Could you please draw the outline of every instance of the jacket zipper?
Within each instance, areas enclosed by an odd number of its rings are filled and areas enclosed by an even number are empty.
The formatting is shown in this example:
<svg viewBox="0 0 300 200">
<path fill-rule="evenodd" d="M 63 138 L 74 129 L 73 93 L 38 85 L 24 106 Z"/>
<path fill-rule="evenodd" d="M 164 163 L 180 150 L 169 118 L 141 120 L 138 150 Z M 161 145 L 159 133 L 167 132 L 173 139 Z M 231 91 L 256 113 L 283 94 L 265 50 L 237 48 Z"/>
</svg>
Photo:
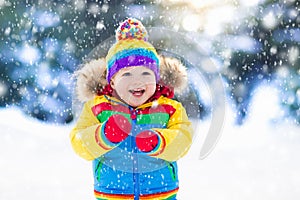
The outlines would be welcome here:
<svg viewBox="0 0 300 200">
<path fill-rule="evenodd" d="M 173 181 L 176 181 L 176 177 L 175 166 L 174 167 L 173 163 L 166 161 L 169 171 Z"/>
<path fill-rule="evenodd" d="M 135 132 L 133 128 L 133 137 L 131 138 L 131 142 L 133 149 L 133 177 L 134 195 L 134 200 L 139 200 L 140 189 L 139 184 L 140 180 L 139 182 L 138 164 L 138 158 L 137 154 L 138 152 L 137 147 L 133 144 L 135 144 Z M 132 122 L 132 127 L 135 127 L 136 123 L 136 115 L 137 117 L 136 109 L 130 107 L 131 116 Z"/>
<path fill-rule="evenodd" d="M 133 173 L 134 189 L 134 200 L 139 200 L 140 189 L 139 186 L 139 181 L 138 164 L 138 159 L 137 155 L 136 148 L 134 148 L 133 161 Z M 134 141 L 134 136 L 133 139 Z"/>
<path fill-rule="evenodd" d="M 95 175 L 97 180 L 100 181 L 101 170 L 102 168 L 103 163 L 103 159 L 101 158 L 97 164 L 97 165 L 95 169 Z"/>
</svg>

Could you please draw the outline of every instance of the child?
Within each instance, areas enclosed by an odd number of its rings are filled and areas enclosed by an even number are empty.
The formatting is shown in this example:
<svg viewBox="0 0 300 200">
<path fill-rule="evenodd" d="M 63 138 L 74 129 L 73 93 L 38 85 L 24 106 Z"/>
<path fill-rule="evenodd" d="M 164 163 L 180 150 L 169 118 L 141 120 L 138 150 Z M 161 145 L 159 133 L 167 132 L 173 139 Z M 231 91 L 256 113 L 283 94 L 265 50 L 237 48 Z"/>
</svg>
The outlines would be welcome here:
<svg viewBox="0 0 300 200">
<path fill-rule="evenodd" d="M 140 21 L 131 18 L 124 21 L 116 31 L 117 42 L 110 48 L 106 58 L 91 61 L 77 72 L 77 93 L 80 100 L 86 101 L 77 123 L 70 135 L 71 142 L 75 152 L 84 159 L 93 161 L 94 179 L 94 192 L 96 199 L 157 199 L 175 199 L 178 191 L 178 175 L 176 161 L 187 153 L 192 141 L 192 129 L 185 110 L 179 102 L 171 99 L 174 95 L 174 89 L 184 88 L 187 78 L 185 69 L 178 60 L 159 56 L 154 48 L 147 40 L 148 34 Z"/>
</svg>

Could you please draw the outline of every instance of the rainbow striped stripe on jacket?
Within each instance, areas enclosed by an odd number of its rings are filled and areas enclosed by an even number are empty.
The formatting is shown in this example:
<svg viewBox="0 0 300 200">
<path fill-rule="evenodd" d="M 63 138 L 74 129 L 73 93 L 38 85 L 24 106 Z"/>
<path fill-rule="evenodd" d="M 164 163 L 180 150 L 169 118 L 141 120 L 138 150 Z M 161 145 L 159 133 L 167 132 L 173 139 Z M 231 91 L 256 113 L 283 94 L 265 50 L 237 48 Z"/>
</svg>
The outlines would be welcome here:
<svg viewBox="0 0 300 200">
<path fill-rule="evenodd" d="M 183 107 L 179 102 L 162 96 L 152 102 L 146 103 L 136 108 L 132 108 L 113 97 L 101 95 L 85 103 L 83 110 L 74 129 L 72 131 L 70 136 L 72 145 L 74 149 L 79 155 L 87 160 L 93 160 L 94 180 L 94 191 L 96 199 L 106 199 L 110 200 L 117 199 L 176 199 L 176 194 L 178 190 L 178 178 L 176 161 L 187 153 L 192 141 L 192 133 L 191 124 Z M 100 134 L 103 128 L 103 123 L 114 114 L 121 114 L 131 120 L 132 124 L 132 130 L 130 136 L 118 145 L 109 142 Z M 139 151 L 135 144 L 135 135 L 144 130 L 149 129 L 156 131 L 163 139 L 155 150 L 149 153 L 144 153 Z"/>
</svg>

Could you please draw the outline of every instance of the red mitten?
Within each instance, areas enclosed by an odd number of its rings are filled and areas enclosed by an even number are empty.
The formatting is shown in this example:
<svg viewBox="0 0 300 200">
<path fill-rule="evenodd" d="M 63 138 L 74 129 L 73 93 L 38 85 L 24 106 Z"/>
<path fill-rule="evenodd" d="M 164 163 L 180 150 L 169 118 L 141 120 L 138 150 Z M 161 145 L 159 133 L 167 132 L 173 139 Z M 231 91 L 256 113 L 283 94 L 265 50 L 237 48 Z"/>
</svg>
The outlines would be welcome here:
<svg viewBox="0 0 300 200">
<path fill-rule="evenodd" d="M 141 132 L 136 136 L 136 144 L 140 151 L 145 152 L 150 152 L 154 150 L 157 146 L 159 142 L 159 138 L 158 134 L 154 131 L 150 130 L 146 130 Z"/>
<path fill-rule="evenodd" d="M 109 119 L 105 122 L 104 129 L 104 134 L 109 141 L 113 143 L 117 143 L 121 142 L 127 138 L 131 131 L 131 124 L 127 118 L 120 114 L 116 114 L 109 117 Z"/>
</svg>

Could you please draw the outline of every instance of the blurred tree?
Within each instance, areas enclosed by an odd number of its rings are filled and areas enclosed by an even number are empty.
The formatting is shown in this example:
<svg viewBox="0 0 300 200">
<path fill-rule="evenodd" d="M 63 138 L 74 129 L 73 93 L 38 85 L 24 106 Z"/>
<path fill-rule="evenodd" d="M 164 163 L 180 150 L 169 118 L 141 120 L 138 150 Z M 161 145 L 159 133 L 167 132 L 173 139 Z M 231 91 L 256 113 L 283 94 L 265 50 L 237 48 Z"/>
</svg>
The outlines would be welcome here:
<svg viewBox="0 0 300 200">
<path fill-rule="evenodd" d="M 29 1 L 1 1 L 0 8 L 0 24 L 1 28 L 0 45 L 1 49 L 0 60 L 0 106 L 16 105 L 23 109 L 29 115 L 45 121 L 60 123 L 70 122 L 73 118 L 72 111 L 72 85 L 71 76 L 73 72 L 93 48 L 103 40 L 113 35 L 116 26 L 122 16 L 121 13 L 125 13 L 126 5 L 131 2 L 113 1 L 85 1 L 81 0 L 71 1 L 49 1 L 45 0 Z"/>
<path fill-rule="evenodd" d="M 248 111 L 249 102 L 251 98 L 254 88 L 259 86 L 262 81 L 269 81 L 280 78 L 278 86 L 281 91 L 281 96 L 283 108 L 287 110 L 287 116 L 293 116 L 291 117 L 300 123 L 300 104 L 299 93 L 300 81 L 299 77 L 300 71 L 300 58 L 299 54 L 300 34 L 300 17 L 299 13 L 300 9 L 298 0 L 282 1 L 266 1 L 260 5 L 254 15 L 247 19 L 245 23 L 240 25 L 239 30 L 234 32 L 236 38 L 243 36 L 254 39 L 254 47 L 250 51 L 244 50 L 233 50 L 228 68 L 223 72 L 229 83 L 231 94 L 237 105 L 238 115 L 237 122 L 241 125 Z M 237 41 L 243 42 L 241 39 Z M 283 76 L 282 72 L 286 73 Z"/>
<path fill-rule="evenodd" d="M 101 1 L 95 0 L 76 0 L 72 1 L 68 0 L 57 0 L 53 1 L 41 0 L 36 1 L 32 0 L 25 1 L 2 1 L 0 5 L 0 24 L 1 28 L 0 45 L 1 49 L 0 60 L 0 106 L 5 107 L 11 105 L 19 106 L 23 111 L 31 116 L 45 121 L 59 123 L 67 123 L 73 120 L 72 104 L 73 84 L 71 78 L 73 71 L 78 67 L 94 48 L 104 40 L 113 35 L 118 23 L 128 17 L 137 17 L 144 21 L 144 26 L 151 26 L 154 22 L 153 17 L 159 7 L 151 1 L 139 0 L 128 0 L 124 1 L 116 0 L 112 1 L 108 0 Z"/>
<path fill-rule="evenodd" d="M 263 81 L 276 80 L 282 91 L 282 106 L 287 109 L 287 114 L 300 121 L 299 103 L 300 99 L 300 86 L 299 75 L 300 71 L 299 54 L 300 31 L 299 0 L 255 1 L 234 0 L 226 1 L 168 0 L 164 1 L 156 0 L 103 0 L 57 0 L 51 1 L 43 0 L 9 1 L 5 0 L 0 2 L 0 26 L 1 30 L 0 41 L 0 106 L 16 105 L 23 109 L 27 114 L 42 120 L 59 123 L 65 123 L 73 120 L 72 103 L 73 83 L 70 78 L 73 72 L 97 45 L 114 34 L 115 29 L 120 21 L 127 17 L 136 17 L 142 20 L 145 26 L 159 26 L 191 36 L 195 42 L 202 45 L 202 50 L 197 46 L 184 46 L 184 51 L 201 61 L 202 70 L 212 74 L 222 73 L 228 83 L 228 88 L 230 95 L 235 102 L 238 114 L 237 121 L 240 125 L 247 115 L 249 103 L 254 89 Z M 218 70 L 212 70 L 200 53 L 204 49 L 211 58 L 223 61 Z M 186 94 L 191 98 L 195 98 L 194 94 Z M 202 106 L 193 109 L 206 110 Z M 170 41 L 176 45 L 176 41 Z"/>
<path fill-rule="evenodd" d="M 300 58 L 299 54 L 300 42 L 300 17 L 299 13 L 300 9 L 299 0 L 276 0 L 254 1 L 235 0 L 224 1 L 169 0 L 161 1 L 163 7 L 162 11 L 166 25 L 180 31 L 197 32 L 193 36 L 195 40 L 202 44 L 205 49 L 212 58 L 221 59 L 222 64 L 220 71 L 228 84 L 228 91 L 234 102 L 237 114 L 236 121 L 238 124 L 242 124 L 247 116 L 249 107 L 254 90 L 263 82 L 276 82 L 281 92 L 282 105 L 287 115 L 299 123 L 300 119 L 300 77 Z M 209 68 L 205 67 L 206 63 L 202 64 L 203 70 L 209 71 Z"/>
</svg>

